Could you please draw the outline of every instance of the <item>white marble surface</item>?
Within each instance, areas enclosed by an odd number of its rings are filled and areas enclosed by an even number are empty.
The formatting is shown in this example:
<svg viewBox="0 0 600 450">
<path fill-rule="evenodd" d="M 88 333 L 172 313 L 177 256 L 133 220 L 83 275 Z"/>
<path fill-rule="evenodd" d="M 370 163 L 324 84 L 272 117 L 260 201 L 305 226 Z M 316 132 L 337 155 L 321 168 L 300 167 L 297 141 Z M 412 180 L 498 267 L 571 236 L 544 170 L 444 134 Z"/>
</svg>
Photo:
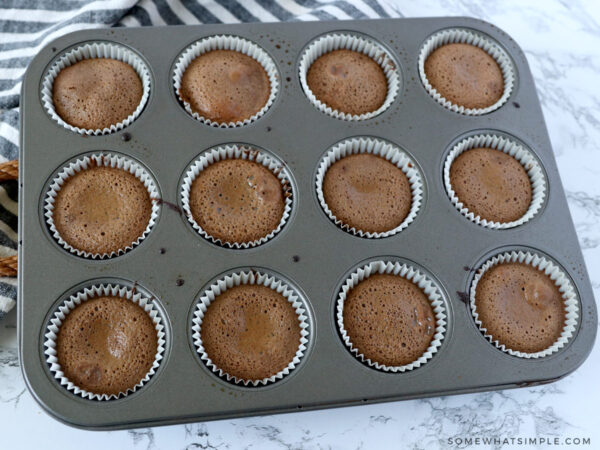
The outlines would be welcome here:
<svg viewBox="0 0 600 450">
<path fill-rule="evenodd" d="M 45 414 L 26 390 L 17 360 L 16 315 L 14 311 L 0 323 L 0 449 L 37 448 L 86 449 L 115 448 L 155 449 L 234 448 L 278 449 L 363 448 L 396 448 L 431 449 L 448 447 L 448 439 L 453 437 L 546 438 L 563 442 L 567 438 L 591 438 L 591 444 L 582 448 L 600 448 L 600 414 L 597 406 L 600 401 L 600 346 L 596 346 L 590 357 L 578 371 L 559 382 L 542 387 L 301 413 L 127 431 L 85 433 L 60 424 Z M 486 19 L 507 31 L 525 50 L 535 78 L 558 164 L 596 295 L 600 299 L 600 58 L 600 3 L 569 1 L 517 1 L 429 0 L 417 2 L 400 2 L 395 6 L 405 17 L 418 16 L 466 15 Z M 482 444 L 471 448 L 500 448 Z M 521 445 L 508 445 L 501 448 L 526 448 Z"/>
</svg>

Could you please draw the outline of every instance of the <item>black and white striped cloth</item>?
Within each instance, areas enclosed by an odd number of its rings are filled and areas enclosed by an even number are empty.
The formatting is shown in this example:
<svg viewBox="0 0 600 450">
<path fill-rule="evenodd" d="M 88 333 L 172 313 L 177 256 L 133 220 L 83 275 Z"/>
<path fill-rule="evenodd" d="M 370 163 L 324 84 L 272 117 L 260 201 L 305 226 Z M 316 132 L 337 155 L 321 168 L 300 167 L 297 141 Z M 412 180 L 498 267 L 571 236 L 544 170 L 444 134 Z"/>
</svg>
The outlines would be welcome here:
<svg viewBox="0 0 600 450">
<path fill-rule="evenodd" d="M 154 0 L 0 0 L 0 162 L 17 159 L 19 154 L 18 148 L 19 98 L 21 81 L 29 62 L 42 47 L 59 36 L 77 30 L 117 26 L 125 27 L 213 23 L 221 23 L 329 20 L 346 20 L 401 16 L 397 6 L 389 0 Z M 0 182 L 0 258 L 17 253 L 17 182 Z M 16 304 L 16 279 L 0 278 L 0 318 Z"/>
</svg>

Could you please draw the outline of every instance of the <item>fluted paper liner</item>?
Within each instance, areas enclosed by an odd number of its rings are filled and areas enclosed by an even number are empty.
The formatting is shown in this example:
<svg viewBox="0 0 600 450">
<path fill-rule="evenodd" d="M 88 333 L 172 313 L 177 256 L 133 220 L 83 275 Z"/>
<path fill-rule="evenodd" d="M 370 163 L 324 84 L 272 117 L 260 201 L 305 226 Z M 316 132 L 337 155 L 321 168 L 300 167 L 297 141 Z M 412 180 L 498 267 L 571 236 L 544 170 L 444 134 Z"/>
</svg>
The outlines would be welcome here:
<svg viewBox="0 0 600 450">
<path fill-rule="evenodd" d="M 421 49 L 418 60 L 418 69 L 421 80 L 426 90 L 435 100 L 446 108 L 458 113 L 466 115 L 481 115 L 489 113 L 499 108 L 506 103 L 512 92 L 515 81 L 515 71 L 511 60 L 507 53 L 494 41 L 490 38 L 480 33 L 473 30 L 463 29 L 448 29 L 436 33 L 427 40 Z M 473 45 L 480 48 L 488 53 L 496 61 L 500 68 L 502 73 L 504 84 L 504 91 L 500 99 L 495 103 L 485 108 L 467 108 L 463 106 L 455 104 L 443 97 L 430 83 L 425 72 L 425 62 L 431 53 L 441 46 L 453 43 L 461 43 Z"/>
<path fill-rule="evenodd" d="M 355 34 L 339 33 L 331 33 L 318 38 L 308 45 L 300 57 L 299 68 L 299 75 L 302 88 L 309 101 L 320 111 L 333 117 L 344 120 L 353 121 L 360 121 L 372 118 L 382 113 L 392 104 L 398 93 L 401 83 L 401 75 L 390 53 L 382 46 L 368 37 Z M 333 51 L 342 49 L 351 50 L 367 55 L 381 67 L 387 80 L 387 93 L 383 104 L 377 110 L 358 115 L 346 113 L 334 109 L 317 99 L 308 85 L 307 74 L 310 67 L 320 56 Z"/>
<path fill-rule="evenodd" d="M 122 286 L 117 283 L 112 284 L 93 284 L 72 295 L 60 305 L 51 318 L 45 334 L 44 351 L 49 369 L 57 381 L 69 391 L 86 399 L 105 401 L 124 397 L 140 389 L 155 373 L 159 366 L 164 354 L 166 340 L 165 328 L 160 314 L 151 299 L 128 287 Z M 57 357 L 57 340 L 60 328 L 69 313 L 79 305 L 88 300 L 103 296 L 109 296 L 125 298 L 136 304 L 146 311 L 154 323 L 157 334 L 157 351 L 152 366 L 146 375 L 133 387 L 124 392 L 117 394 L 99 394 L 87 391 L 79 387 L 67 378 L 63 372 Z"/>
<path fill-rule="evenodd" d="M 194 43 L 185 49 L 177 59 L 172 77 L 174 89 L 179 100 L 190 115 L 201 122 L 214 127 L 229 128 L 244 126 L 255 121 L 266 113 L 273 103 L 279 90 L 279 77 L 276 64 L 266 51 L 256 44 L 246 39 L 240 37 L 227 35 L 217 35 L 204 38 Z M 202 55 L 215 50 L 229 50 L 236 51 L 251 57 L 261 64 L 267 74 L 270 84 L 270 94 L 267 101 L 260 111 L 243 121 L 231 122 L 223 122 L 213 121 L 192 110 L 190 103 L 185 101 L 180 94 L 181 81 L 186 70 L 193 60 Z"/>
<path fill-rule="evenodd" d="M 189 168 L 186 173 L 181 186 L 181 199 L 183 211 L 194 229 L 204 238 L 218 245 L 238 249 L 245 249 L 264 244 L 280 232 L 289 218 L 292 210 L 293 192 L 290 173 L 283 163 L 257 148 L 250 146 L 232 144 L 216 147 L 202 154 Z M 268 234 L 255 241 L 243 242 L 230 242 L 215 238 L 205 231 L 194 219 L 190 207 L 190 191 L 193 183 L 200 173 L 209 166 L 224 159 L 241 159 L 255 162 L 264 166 L 276 176 L 281 183 L 284 196 L 284 210 L 278 226 Z"/>
<path fill-rule="evenodd" d="M 465 217 L 481 226 L 492 229 L 508 229 L 524 224 L 533 218 L 540 210 L 545 200 L 547 188 L 545 176 L 540 164 L 531 151 L 511 139 L 496 134 L 480 134 L 463 139 L 453 147 L 446 159 L 444 166 L 444 182 L 447 193 L 452 203 L 460 212 Z M 468 150 L 480 147 L 494 149 L 505 153 L 516 159 L 524 168 L 530 180 L 532 191 L 532 198 L 528 209 L 523 216 L 513 222 L 501 222 L 489 221 L 468 210 L 457 196 L 451 185 L 450 172 L 451 167 L 456 158 Z"/>
<path fill-rule="evenodd" d="M 147 66 L 136 53 L 124 46 L 109 42 L 94 42 L 77 47 L 62 55 L 51 67 L 46 74 L 42 83 L 41 98 L 44 108 L 51 118 L 62 126 L 76 133 L 90 135 L 103 135 L 122 130 L 138 118 L 147 103 L 150 94 L 151 84 L 150 72 Z M 97 59 L 95 58 L 115 59 L 129 64 L 137 73 L 142 83 L 143 90 L 141 99 L 135 111 L 122 121 L 103 129 L 92 129 L 80 128 L 69 124 L 58 115 L 55 109 L 53 101 L 53 84 L 60 71 L 84 59 Z"/>
<path fill-rule="evenodd" d="M 157 221 L 160 208 L 160 197 L 156 183 L 147 171 L 140 165 L 128 157 L 104 152 L 80 157 L 63 168 L 55 177 L 51 183 L 45 196 L 44 205 L 44 215 L 50 231 L 55 240 L 66 250 L 81 257 L 96 259 L 104 259 L 122 255 L 141 243 L 151 231 Z M 92 253 L 73 247 L 62 238 L 54 223 L 53 215 L 56 198 L 62 187 L 69 178 L 84 170 L 99 166 L 110 167 L 121 169 L 132 174 L 143 183 L 147 190 L 152 204 L 151 215 L 147 226 L 142 234 L 136 241 L 125 247 L 109 253 Z"/>
<path fill-rule="evenodd" d="M 499 254 L 485 262 L 477 271 L 471 285 L 470 294 L 470 304 L 472 315 L 478 327 L 488 341 L 504 352 L 521 358 L 532 359 L 542 358 L 552 354 L 564 347 L 575 333 L 579 315 L 579 304 L 577 295 L 568 276 L 553 262 L 541 255 L 527 251 L 511 251 Z M 518 351 L 508 348 L 488 334 L 478 315 L 476 301 L 476 289 L 479 281 L 486 271 L 495 266 L 503 263 L 523 263 L 531 266 L 541 271 L 551 279 L 558 288 L 564 301 L 565 319 L 563 330 L 559 338 L 549 347 L 539 352 L 529 353 Z"/>
<path fill-rule="evenodd" d="M 366 238 L 382 238 L 394 235 L 405 229 L 416 217 L 420 209 L 423 199 L 423 182 L 421 174 L 415 163 L 408 154 L 389 142 L 373 138 L 362 137 L 348 139 L 337 144 L 329 150 L 321 160 L 318 167 L 316 178 L 316 184 L 317 196 L 322 208 L 331 220 L 342 229 L 352 234 Z M 396 166 L 403 171 L 409 181 L 412 197 L 410 210 L 403 222 L 393 229 L 383 232 L 370 232 L 361 230 L 344 223 L 335 216 L 325 201 L 323 190 L 323 182 L 328 169 L 336 162 L 347 156 L 363 153 L 372 154 L 382 157 Z"/>
<path fill-rule="evenodd" d="M 339 293 L 336 308 L 336 315 L 338 328 L 343 342 L 353 355 L 361 361 L 379 370 L 395 373 L 410 371 L 427 363 L 440 348 L 446 332 L 446 310 L 442 294 L 438 286 L 428 276 L 409 264 L 392 261 L 380 260 L 371 262 L 356 269 L 344 282 Z M 389 366 L 373 361 L 362 354 L 353 345 L 344 325 L 343 309 L 346 298 L 352 289 L 364 280 L 375 274 L 390 274 L 402 277 L 418 286 L 428 298 L 436 318 L 436 326 L 434 334 L 427 350 L 415 361 L 401 366 Z"/>
<path fill-rule="evenodd" d="M 277 382 L 289 374 L 300 362 L 307 348 L 309 337 L 309 323 L 306 311 L 306 307 L 299 293 L 291 286 L 282 280 L 271 274 L 251 270 L 247 271 L 234 272 L 223 277 L 212 283 L 203 293 L 199 299 L 194 311 L 192 330 L 193 341 L 198 354 L 207 367 L 220 377 L 230 382 L 247 386 L 259 386 Z M 262 285 L 272 289 L 286 298 L 294 308 L 298 318 L 300 329 L 300 336 L 298 350 L 290 363 L 284 369 L 269 377 L 256 380 L 245 380 L 227 373 L 214 364 L 204 348 L 201 335 L 201 327 L 204 316 L 209 306 L 216 298 L 227 290 L 236 286 L 249 285 Z"/>
</svg>

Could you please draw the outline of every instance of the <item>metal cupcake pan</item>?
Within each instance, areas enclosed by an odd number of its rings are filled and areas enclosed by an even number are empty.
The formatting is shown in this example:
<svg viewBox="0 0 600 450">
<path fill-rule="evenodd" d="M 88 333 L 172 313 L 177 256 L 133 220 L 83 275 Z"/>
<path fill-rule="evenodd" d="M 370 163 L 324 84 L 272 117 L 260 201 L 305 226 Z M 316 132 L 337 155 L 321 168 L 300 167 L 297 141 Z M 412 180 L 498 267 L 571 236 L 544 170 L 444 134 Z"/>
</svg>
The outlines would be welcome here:
<svg viewBox="0 0 600 450">
<path fill-rule="evenodd" d="M 19 250 L 19 324 L 20 358 L 27 385 L 42 408 L 64 423 L 87 429 L 114 429 L 208 420 L 536 385 L 554 381 L 574 371 L 590 353 L 597 329 L 596 305 L 525 55 L 507 34 L 490 24 L 469 17 L 336 22 L 215 25 L 171 27 L 167 41 L 161 28 L 90 30 L 66 35 L 43 48 L 30 65 L 22 87 Z M 44 348 L 46 328 L 57 307 L 80 285 L 116 279 L 152 294 L 164 319 L 166 334 L 164 356 L 155 374 L 139 389 L 123 398 L 99 402 L 75 395 L 57 382 L 47 363 Z M 261 387 L 236 385 L 210 371 L 195 350 L 192 334 L 194 309 L 206 286 L 226 272 L 253 269 L 280 274 L 301 292 L 310 320 L 308 344 L 300 363 L 287 377 Z M 113 152 L 138 161 L 155 181 L 161 196 L 161 210 L 151 231 L 136 247 L 120 256 L 95 261 L 68 252 L 56 242 L 46 224 L 43 205 L 48 182 L 66 164 L 84 153 Z M 445 306 L 446 329 L 438 350 L 422 366 L 399 373 L 385 372 L 358 360 L 344 344 L 336 322 L 336 305 L 341 287 L 355 269 L 376 260 L 393 260 L 418 268 L 437 283 Z M 204 238 L 190 225 L 180 205 L 181 182 L 191 161 L 206 150 L 233 142 L 253 145 L 283 160 L 294 182 L 293 207 L 285 225 L 271 240 L 249 249 L 226 248 Z M 515 250 L 538 252 L 553 262 L 570 279 L 580 304 L 574 334 L 561 349 L 543 358 L 527 359 L 511 355 L 491 345 L 474 321 L 469 304 L 469 291 L 477 269 L 498 253 Z M 366 239 L 344 231 L 330 219 L 320 205 L 315 187 L 319 162 L 334 145 L 353 137 L 380 138 L 404 150 L 422 173 L 422 201 L 411 225 L 390 237 Z M 151 90 L 143 112 L 124 129 L 98 136 L 78 135 L 48 116 L 40 96 L 44 76 L 58 58 L 83 44 L 97 41 L 117 43 L 134 51 L 149 68 Z M 280 89 L 267 111 L 250 124 L 232 128 L 212 127 L 191 117 L 177 99 L 172 78 L 178 55 L 197 40 L 216 35 L 236 35 L 259 45 L 276 63 Z M 542 206 L 528 221 L 510 229 L 490 229 L 467 219 L 451 201 L 444 185 L 444 162 L 456 144 L 474 134 L 500 134 L 523 144 L 540 164 L 548 186 Z M 380 115 L 361 121 L 346 121 L 320 112 L 304 94 L 299 74 L 299 59 L 310 43 L 329 33 L 348 33 L 368 36 L 392 56 L 402 81 L 395 99 Z M 473 30 L 498 44 L 514 64 L 515 82 L 507 102 L 488 114 L 469 116 L 447 109 L 428 93 L 419 76 L 419 56 L 426 41 L 437 32 L 452 28 Z"/>
</svg>

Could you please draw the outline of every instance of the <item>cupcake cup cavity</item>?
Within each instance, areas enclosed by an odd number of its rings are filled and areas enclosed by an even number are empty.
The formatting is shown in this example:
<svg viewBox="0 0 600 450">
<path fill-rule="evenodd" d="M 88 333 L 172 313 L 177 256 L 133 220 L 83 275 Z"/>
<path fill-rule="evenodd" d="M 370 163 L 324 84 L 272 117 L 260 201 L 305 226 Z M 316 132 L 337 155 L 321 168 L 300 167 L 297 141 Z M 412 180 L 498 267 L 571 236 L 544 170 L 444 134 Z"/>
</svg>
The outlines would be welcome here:
<svg viewBox="0 0 600 450">
<path fill-rule="evenodd" d="M 60 125 L 69 130 L 82 135 L 104 135 L 119 131 L 128 126 L 139 117 L 148 101 L 151 87 L 151 80 L 149 68 L 135 52 L 121 45 L 108 42 L 94 42 L 77 47 L 69 51 L 58 58 L 46 73 L 42 83 L 41 98 L 44 108 L 50 117 Z M 101 59 L 99 58 L 114 59 L 127 63 L 136 71 L 142 83 L 143 91 L 141 100 L 134 112 L 122 121 L 103 129 L 86 129 L 73 126 L 64 121 L 56 112 L 53 101 L 53 84 L 60 71 L 85 59 Z"/>
<path fill-rule="evenodd" d="M 294 196 L 290 173 L 284 164 L 261 150 L 250 146 L 232 144 L 216 147 L 202 154 L 187 170 L 181 186 L 180 192 L 183 211 L 191 225 L 201 236 L 215 244 L 234 249 L 246 249 L 262 245 L 277 235 L 285 225 L 291 215 Z M 241 159 L 255 162 L 262 165 L 271 171 L 280 180 L 284 194 L 284 210 L 280 221 L 276 229 L 257 240 L 248 242 L 228 242 L 214 237 L 207 233 L 194 219 L 190 207 L 190 191 L 193 183 L 200 173 L 209 166 L 224 159 Z"/>
<path fill-rule="evenodd" d="M 151 231 L 157 221 L 160 210 L 160 196 L 157 185 L 146 169 L 128 157 L 107 153 L 98 153 L 81 157 L 65 166 L 52 180 L 45 195 L 44 204 L 44 215 L 51 234 L 58 244 L 71 253 L 81 257 L 92 259 L 106 259 L 119 256 L 131 250 L 142 242 Z M 124 248 L 108 253 L 92 253 L 75 248 L 65 241 L 60 235 L 55 225 L 53 216 L 56 198 L 62 187 L 69 178 L 80 172 L 90 168 L 100 166 L 118 168 L 130 173 L 140 180 L 147 189 L 152 205 L 151 214 L 147 227 L 137 240 Z"/>
<path fill-rule="evenodd" d="M 423 180 L 421 174 L 412 158 L 398 147 L 386 141 L 366 137 L 350 138 L 341 142 L 332 147 L 322 158 L 319 164 L 316 176 L 316 189 L 318 199 L 323 210 L 332 221 L 340 228 L 354 235 L 366 238 L 383 238 L 395 235 L 403 230 L 413 222 L 419 211 L 423 200 Z M 323 189 L 324 178 L 329 168 L 336 162 L 347 156 L 366 153 L 382 157 L 402 170 L 409 182 L 412 196 L 411 206 L 407 216 L 400 225 L 388 231 L 382 232 L 370 232 L 357 229 L 344 223 L 335 216 L 325 201 Z"/>
<path fill-rule="evenodd" d="M 225 35 L 218 35 L 202 39 L 194 43 L 185 49 L 177 59 L 172 76 L 173 85 L 177 97 L 188 113 L 197 120 L 211 126 L 225 128 L 233 128 L 250 124 L 263 116 L 273 103 L 279 90 L 279 77 L 276 64 L 266 51 L 254 43 L 241 37 Z M 222 123 L 208 119 L 193 111 L 190 104 L 183 99 L 180 94 L 181 81 L 186 70 L 193 60 L 202 55 L 215 50 L 229 50 L 236 51 L 251 57 L 261 64 L 267 74 L 270 84 L 270 94 L 268 100 L 261 110 L 249 118 L 242 121 Z"/>
<path fill-rule="evenodd" d="M 69 391 L 86 399 L 103 401 L 121 398 L 135 392 L 144 386 L 156 372 L 164 356 L 166 341 L 166 333 L 164 324 L 160 313 L 150 298 L 128 287 L 113 283 L 109 284 L 93 284 L 72 295 L 59 306 L 52 316 L 46 330 L 44 345 L 44 352 L 49 369 L 56 380 Z M 136 385 L 125 392 L 121 392 L 117 395 L 113 394 L 99 394 L 87 391 L 77 386 L 64 375 L 57 356 L 57 340 L 60 328 L 69 313 L 79 305 L 88 300 L 102 296 L 111 296 L 125 298 L 136 304 L 146 311 L 153 321 L 157 335 L 157 351 L 152 366 L 143 379 L 139 381 Z"/>
<path fill-rule="evenodd" d="M 481 134 L 468 137 L 462 140 L 454 146 L 446 158 L 443 171 L 445 189 L 452 203 L 463 216 L 475 223 L 484 227 L 497 230 L 517 227 L 531 220 L 541 209 L 546 197 L 547 184 L 543 169 L 533 153 L 522 145 L 506 137 L 493 134 Z M 489 221 L 468 210 L 457 196 L 451 184 L 450 171 L 453 162 L 463 153 L 471 149 L 480 147 L 494 149 L 503 152 L 516 159 L 524 168 L 530 180 L 532 189 L 532 197 L 530 205 L 525 214 L 517 220 L 509 222 L 501 222 Z"/>
<path fill-rule="evenodd" d="M 515 81 L 515 70 L 510 58 L 506 52 L 494 41 L 490 38 L 473 30 L 461 29 L 448 29 L 436 33 L 428 38 L 421 49 L 418 59 L 418 68 L 420 77 L 423 84 L 428 93 L 440 104 L 446 108 L 458 113 L 466 115 L 481 115 L 489 113 L 496 110 L 506 103 L 512 92 Z M 498 64 L 502 72 L 504 83 L 504 92 L 500 99 L 492 105 L 485 108 L 466 108 L 460 105 L 454 104 L 442 96 L 430 83 L 425 72 L 425 62 L 431 53 L 441 46 L 454 43 L 459 43 L 470 44 L 480 48 L 488 53 Z"/>
<path fill-rule="evenodd" d="M 569 278 L 561 268 L 545 257 L 534 252 L 526 251 L 511 251 L 499 254 L 486 261 L 477 271 L 471 284 L 470 295 L 470 306 L 472 315 L 477 326 L 487 340 L 499 349 L 513 356 L 528 359 L 536 359 L 545 357 L 558 351 L 565 346 L 575 333 L 579 315 L 579 303 L 576 292 Z M 534 353 L 529 353 L 513 350 L 493 338 L 479 319 L 476 301 L 476 291 L 478 283 L 486 271 L 497 265 L 505 263 L 521 263 L 529 265 L 541 271 L 553 281 L 558 288 L 564 301 L 565 319 L 563 330 L 560 336 L 553 345 L 541 351 Z"/>
<path fill-rule="evenodd" d="M 295 288 L 273 275 L 259 271 L 249 270 L 247 271 L 233 272 L 213 282 L 202 294 L 195 307 L 192 322 L 192 338 L 197 352 L 201 360 L 210 370 L 221 378 L 229 382 L 250 387 L 256 387 L 274 383 L 289 375 L 301 361 L 307 349 L 310 335 L 310 328 L 307 308 L 301 296 Z M 257 380 L 247 380 L 228 374 L 214 364 L 206 352 L 202 342 L 201 329 L 204 316 L 209 306 L 220 294 L 233 287 L 246 284 L 253 285 L 261 285 L 272 289 L 284 296 L 294 308 L 298 318 L 300 329 L 300 337 L 298 349 L 293 359 L 284 369 L 269 377 Z"/>
<path fill-rule="evenodd" d="M 369 263 L 360 267 L 351 273 L 342 286 L 338 296 L 336 307 L 336 318 L 339 331 L 344 344 L 356 358 L 370 366 L 382 371 L 395 373 L 411 371 L 427 363 L 439 349 L 445 336 L 447 314 L 441 290 L 429 277 L 409 264 L 392 261 L 378 260 Z M 412 282 L 422 290 L 428 298 L 436 318 L 436 328 L 428 349 L 414 362 L 400 366 L 389 366 L 373 361 L 362 354 L 353 345 L 344 325 L 343 313 L 345 300 L 352 289 L 364 280 L 375 274 L 390 274 L 400 276 Z"/>
<path fill-rule="evenodd" d="M 318 38 L 309 44 L 300 57 L 299 68 L 300 83 L 307 98 L 318 110 L 335 118 L 350 121 L 360 121 L 372 118 L 382 113 L 391 106 L 398 93 L 402 81 L 400 72 L 390 53 L 383 47 L 372 39 L 355 34 L 331 33 Z M 384 102 L 377 110 L 359 115 L 346 113 L 333 109 L 316 98 L 307 83 L 307 74 L 310 67 L 320 56 L 333 51 L 342 49 L 350 50 L 365 54 L 374 60 L 382 69 L 387 80 L 387 94 Z"/>
</svg>

